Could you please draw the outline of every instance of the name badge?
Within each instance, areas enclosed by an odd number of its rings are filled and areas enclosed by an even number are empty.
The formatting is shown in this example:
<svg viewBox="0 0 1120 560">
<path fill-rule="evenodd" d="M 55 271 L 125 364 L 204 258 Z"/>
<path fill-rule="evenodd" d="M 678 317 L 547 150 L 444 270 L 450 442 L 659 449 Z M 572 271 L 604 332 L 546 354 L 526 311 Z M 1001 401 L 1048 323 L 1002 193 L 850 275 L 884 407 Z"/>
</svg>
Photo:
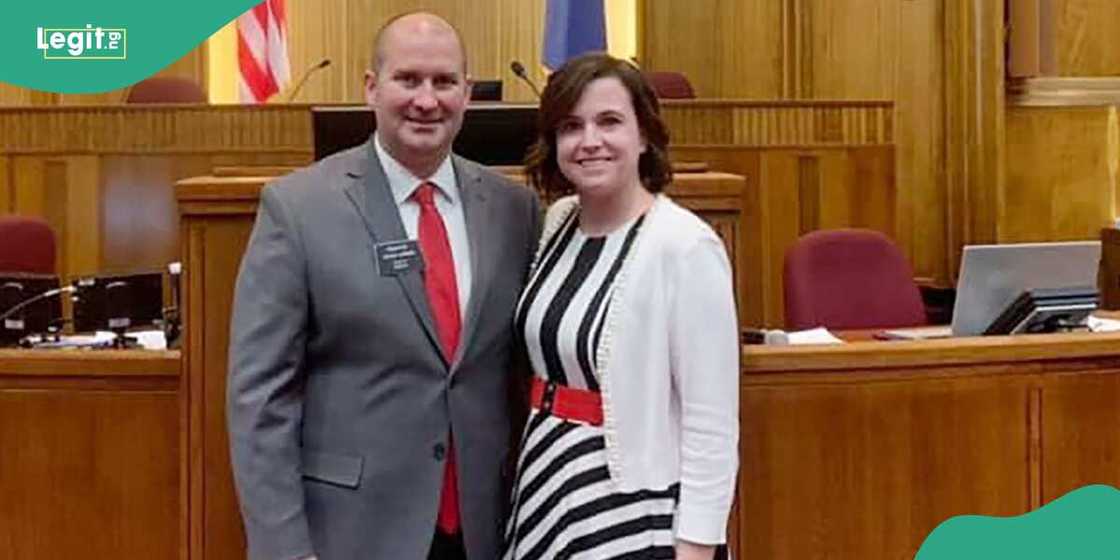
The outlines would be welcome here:
<svg viewBox="0 0 1120 560">
<path fill-rule="evenodd" d="M 384 277 L 400 276 L 414 270 L 423 270 L 423 261 L 421 252 L 417 241 L 413 240 L 401 240 L 375 244 L 375 251 L 379 274 Z"/>
</svg>

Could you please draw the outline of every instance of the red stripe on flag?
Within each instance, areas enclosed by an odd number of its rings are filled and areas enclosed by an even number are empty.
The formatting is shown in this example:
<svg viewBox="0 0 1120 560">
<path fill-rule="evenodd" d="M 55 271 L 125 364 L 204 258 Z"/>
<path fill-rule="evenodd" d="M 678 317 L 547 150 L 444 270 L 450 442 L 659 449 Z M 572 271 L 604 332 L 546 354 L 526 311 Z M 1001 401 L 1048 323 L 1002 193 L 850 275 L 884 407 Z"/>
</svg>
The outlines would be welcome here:
<svg viewBox="0 0 1120 560">
<path fill-rule="evenodd" d="M 286 36 L 286 12 L 284 0 L 268 0 L 268 4 L 273 17 L 277 22 L 277 26 Z"/>
<path fill-rule="evenodd" d="M 271 95 L 280 91 L 271 73 L 263 70 L 252 56 L 252 52 L 247 44 L 243 35 L 238 33 L 238 47 L 239 69 L 243 80 L 252 92 L 256 102 L 264 102 Z"/>
<path fill-rule="evenodd" d="M 265 30 L 265 35 L 267 38 L 268 20 L 269 19 L 268 12 L 268 7 L 267 2 L 262 2 L 251 9 L 253 15 L 257 20 L 261 28 Z"/>
<path fill-rule="evenodd" d="M 264 102 L 267 97 L 280 91 L 289 81 L 289 61 L 287 55 L 287 43 L 286 12 L 284 0 L 264 0 L 248 10 L 238 18 L 238 57 L 239 73 L 246 90 L 243 94 L 254 99 L 242 99 L 243 102 Z"/>
</svg>

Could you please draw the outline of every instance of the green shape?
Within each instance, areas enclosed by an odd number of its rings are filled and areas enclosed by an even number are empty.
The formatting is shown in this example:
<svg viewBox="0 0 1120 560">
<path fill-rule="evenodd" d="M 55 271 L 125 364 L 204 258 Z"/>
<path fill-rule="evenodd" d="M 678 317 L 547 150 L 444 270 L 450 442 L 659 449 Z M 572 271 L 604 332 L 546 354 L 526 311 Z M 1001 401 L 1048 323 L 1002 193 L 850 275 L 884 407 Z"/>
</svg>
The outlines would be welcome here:
<svg viewBox="0 0 1120 560">
<path fill-rule="evenodd" d="M 940 524 L 927 538 L 916 555 L 916 560 L 946 560 L 1012 558 L 1019 560 L 1048 559 L 1120 559 L 1120 490 L 1107 485 L 1090 485 L 1075 490 L 1045 505 L 1039 509 L 1019 516 L 1006 518 L 972 515 L 954 517 Z"/>
<path fill-rule="evenodd" d="M 135 83 L 154 74 L 185 55 L 220 28 L 261 0 L 193 0 L 189 2 L 157 2 L 133 0 L 57 0 L 42 2 L 25 2 L 6 6 L 0 23 L 0 81 L 27 88 L 60 93 L 96 93 L 118 89 Z M 54 34 L 64 38 L 65 42 L 51 44 Z M 99 50 L 96 31 L 99 27 L 103 31 Z M 110 43 L 110 32 L 117 34 L 118 43 Z M 85 39 L 79 46 L 75 36 Z"/>
</svg>

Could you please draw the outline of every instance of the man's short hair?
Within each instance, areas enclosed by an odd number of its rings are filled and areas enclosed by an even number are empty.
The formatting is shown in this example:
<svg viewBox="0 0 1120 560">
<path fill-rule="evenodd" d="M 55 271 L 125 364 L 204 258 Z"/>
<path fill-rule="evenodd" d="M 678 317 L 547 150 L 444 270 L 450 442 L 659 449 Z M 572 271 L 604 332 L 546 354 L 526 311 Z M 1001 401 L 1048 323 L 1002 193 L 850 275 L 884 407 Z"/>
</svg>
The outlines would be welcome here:
<svg viewBox="0 0 1120 560">
<path fill-rule="evenodd" d="M 435 19 L 446 25 L 452 32 L 457 40 L 462 58 L 463 66 L 462 71 L 465 76 L 468 68 L 466 48 L 461 34 L 457 28 L 445 19 L 433 13 L 424 11 L 413 11 L 396 15 L 385 22 L 376 32 L 372 44 L 369 69 L 374 72 L 379 72 L 384 62 L 383 49 L 383 43 L 386 32 L 391 26 L 400 20 L 407 17 L 421 14 Z"/>
</svg>

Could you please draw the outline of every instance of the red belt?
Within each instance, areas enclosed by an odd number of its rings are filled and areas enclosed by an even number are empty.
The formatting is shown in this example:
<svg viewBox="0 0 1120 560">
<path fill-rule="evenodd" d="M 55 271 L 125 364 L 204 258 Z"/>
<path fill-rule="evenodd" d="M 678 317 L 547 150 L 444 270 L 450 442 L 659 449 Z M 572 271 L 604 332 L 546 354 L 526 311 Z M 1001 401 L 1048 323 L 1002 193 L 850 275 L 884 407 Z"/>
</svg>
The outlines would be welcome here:
<svg viewBox="0 0 1120 560">
<path fill-rule="evenodd" d="M 600 426 L 603 422 L 602 400 L 600 394 L 596 392 L 571 388 L 550 381 L 546 381 L 534 376 L 530 393 L 530 405 L 539 409 L 544 413 L 553 415 L 563 419 L 583 422 L 595 426 Z"/>
</svg>

